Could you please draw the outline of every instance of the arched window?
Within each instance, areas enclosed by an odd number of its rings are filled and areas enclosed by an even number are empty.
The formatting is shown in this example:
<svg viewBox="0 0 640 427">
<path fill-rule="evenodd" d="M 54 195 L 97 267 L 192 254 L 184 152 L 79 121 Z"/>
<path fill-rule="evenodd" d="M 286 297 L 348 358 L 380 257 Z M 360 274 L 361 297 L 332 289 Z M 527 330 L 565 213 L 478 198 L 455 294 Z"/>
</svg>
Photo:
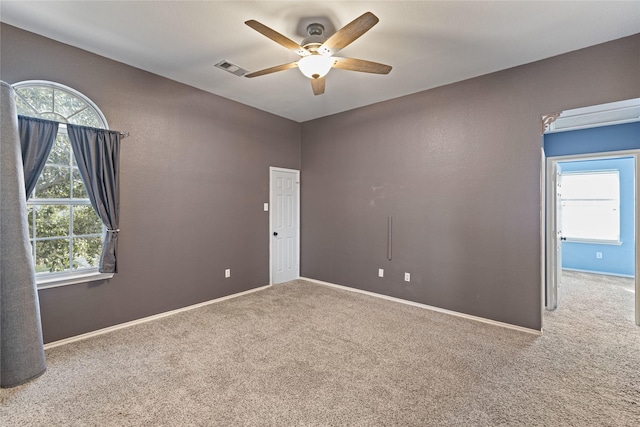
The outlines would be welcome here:
<svg viewBox="0 0 640 427">
<path fill-rule="evenodd" d="M 73 284 L 73 277 L 97 273 L 102 246 L 103 225 L 90 203 L 84 184 L 80 175 L 67 133 L 66 123 L 108 129 L 106 119 L 97 106 L 88 98 L 76 90 L 57 83 L 42 81 L 25 81 L 12 85 L 16 92 L 17 114 L 60 122 L 58 134 L 43 171 L 27 201 L 29 227 L 33 258 L 39 286 L 65 281 Z"/>
<path fill-rule="evenodd" d="M 107 121 L 101 111 L 91 100 L 81 93 L 69 87 L 57 83 L 45 81 L 25 81 L 12 85 L 17 94 L 16 103 L 18 114 L 33 117 L 57 121 L 64 124 L 68 123 L 99 128 L 108 129 Z"/>
</svg>

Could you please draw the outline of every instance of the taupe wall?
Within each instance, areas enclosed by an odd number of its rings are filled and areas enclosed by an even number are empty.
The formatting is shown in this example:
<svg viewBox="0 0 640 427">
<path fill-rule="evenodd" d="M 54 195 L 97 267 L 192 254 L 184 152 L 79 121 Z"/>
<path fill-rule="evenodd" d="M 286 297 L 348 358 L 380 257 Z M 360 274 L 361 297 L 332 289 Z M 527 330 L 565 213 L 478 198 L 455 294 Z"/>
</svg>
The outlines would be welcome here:
<svg viewBox="0 0 640 427">
<path fill-rule="evenodd" d="M 302 124 L 302 231 L 302 275 L 309 277 L 535 329 L 541 329 L 540 159 L 541 132 L 540 118 L 542 114 L 640 96 L 640 34 L 561 56 Z M 393 261 L 386 260 L 387 215 L 393 217 Z M 411 272 L 411 283 L 403 282 L 404 272 Z M 378 268 L 385 268 L 385 278 L 377 278 Z"/>
<path fill-rule="evenodd" d="M 123 141 L 121 160 L 121 206 L 119 274 L 107 282 L 76 285 L 39 291 L 45 343 L 268 284 L 268 213 L 263 212 L 263 203 L 268 201 L 269 166 L 300 169 L 299 124 L 9 26 L 1 25 L 2 44 L 0 78 L 10 83 L 33 79 L 49 80 L 65 84 L 87 95 L 102 109 L 112 129 L 131 132 L 131 137 Z M 232 278 L 224 279 L 224 268 L 232 269 Z"/>
<path fill-rule="evenodd" d="M 1 25 L 2 44 L 0 78 L 10 83 L 31 79 L 55 80 L 83 92 L 99 105 L 113 129 L 129 131 L 133 136 L 124 140 L 122 154 L 120 273 L 108 282 L 64 287 L 40 291 L 44 335 L 48 342 L 268 284 L 268 215 L 262 211 L 262 203 L 268 201 L 268 165 L 302 169 L 302 275 L 536 329 L 541 327 L 540 260 L 540 114 L 640 96 L 640 34 L 539 62 L 317 120 L 298 124 L 6 25 Z M 393 261 L 386 260 L 386 216 L 394 217 Z M 223 280 L 223 269 L 232 268 L 232 278 Z M 410 284 L 402 280 L 404 271 L 412 273 Z M 377 268 L 385 268 L 385 278 L 377 278 Z"/>
</svg>

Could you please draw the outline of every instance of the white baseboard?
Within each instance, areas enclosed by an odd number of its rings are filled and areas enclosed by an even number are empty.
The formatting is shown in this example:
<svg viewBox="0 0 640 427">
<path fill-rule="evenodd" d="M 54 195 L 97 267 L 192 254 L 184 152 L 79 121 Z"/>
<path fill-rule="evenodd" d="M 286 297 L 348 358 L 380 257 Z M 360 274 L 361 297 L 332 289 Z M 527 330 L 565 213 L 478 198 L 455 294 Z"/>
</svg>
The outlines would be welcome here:
<svg viewBox="0 0 640 427">
<path fill-rule="evenodd" d="M 543 331 L 523 327 L 480 317 L 458 312 L 424 304 L 385 295 L 372 292 L 335 284 L 305 277 L 300 277 L 300 279 L 314 283 L 339 289 L 363 294 L 404 304 L 463 318 L 480 322 L 496 326 L 541 336 Z"/>
<path fill-rule="evenodd" d="M 117 330 L 129 327 L 147 322 L 176 314 L 182 312 L 202 307 L 255 292 L 271 287 L 271 285 L 268 285 L 256 288 L 230 295 L 192 305 L 178 309 L 165 312 L 112 326 L 83 334 L 45 344 L 44 347 L 45 350 L 89 338 L 108 333 Z"/>
</svg>

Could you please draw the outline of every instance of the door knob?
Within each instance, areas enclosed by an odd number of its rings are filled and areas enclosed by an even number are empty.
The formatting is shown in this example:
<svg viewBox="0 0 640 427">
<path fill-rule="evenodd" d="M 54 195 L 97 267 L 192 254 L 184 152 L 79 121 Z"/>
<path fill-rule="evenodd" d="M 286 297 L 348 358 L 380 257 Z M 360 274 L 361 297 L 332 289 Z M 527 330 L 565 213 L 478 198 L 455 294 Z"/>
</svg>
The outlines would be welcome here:
<svg viewBox="0 0 640 427">
<path fill-rule="evenodd" d="M 274 232 L 273 235 L 276 236 L 279 234 L 276 232 Z"/>
</svg>

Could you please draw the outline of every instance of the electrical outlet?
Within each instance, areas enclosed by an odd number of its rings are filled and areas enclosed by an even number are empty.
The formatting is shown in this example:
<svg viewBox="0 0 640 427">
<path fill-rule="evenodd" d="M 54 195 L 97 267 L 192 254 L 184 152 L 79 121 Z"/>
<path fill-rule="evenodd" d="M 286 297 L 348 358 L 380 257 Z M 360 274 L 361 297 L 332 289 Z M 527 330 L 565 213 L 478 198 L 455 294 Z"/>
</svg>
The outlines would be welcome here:
<svg viewBox="0 0 640 427">
<path fill-rule="evenodd" d="M 384 270 L 381 268 L 379 268 L 378 271 L 378 277 L 384 277 Z"/>
<path fill-rule="evenodd" d="M 266 211 L 264 212 L 269 211 L 269 203 L 264 203 L 263 206 L 263 210 Z"/>
<path fill-rule="evenodd" d="M 225 278 L 229 278 L 231 275 L 230 269 L 225 269 Z"/>
<path fill-rule="evenodd" d="M 404 277 L 404 281 L 409 282 L 410 282 L 410 273 L 405 272 Z"/>
<path fill-rule="evenodd" d="M 603 256 L 602 252 L 596 252 L 596 258 L 598 259 L 602 259 L 603 257 Z"/>
</svg>

